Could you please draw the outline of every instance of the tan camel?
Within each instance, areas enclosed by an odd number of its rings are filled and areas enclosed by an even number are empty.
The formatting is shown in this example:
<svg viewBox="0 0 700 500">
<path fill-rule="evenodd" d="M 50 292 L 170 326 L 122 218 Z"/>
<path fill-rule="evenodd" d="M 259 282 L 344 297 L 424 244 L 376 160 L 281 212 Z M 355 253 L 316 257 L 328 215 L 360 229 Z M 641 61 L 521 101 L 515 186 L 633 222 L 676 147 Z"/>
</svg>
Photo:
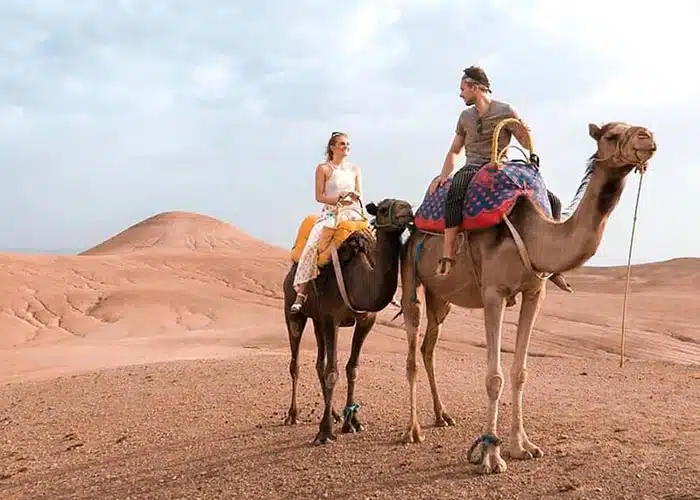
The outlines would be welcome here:
<svg viewBox="0 0 700 500">
<path fill-rule="evenodd" d="M 618 203 L 627 177 L 635 168 L 644 171 L 656 148 L 652 132 L 644 127 L 614 121 L 601 127 L 590 123 L 589 134 L 597 143 L 597 151 L 590 159 L 585 177 L 567 213 L 559 222 L 549 218 L 526 196 L 521 196 L 502 222 L 486 229 L 461 233 L 461 244 L 451 273 L 445 277 L 435 275 L 436 264 L 442 253 L 443 235 L 414 231 L 401 253 L 402 304 L 408 343 L 407 374 L 410 390 L 410 422 L 404 438 L 405 442 L 421 442 L 423 438 L 416 411 L 417 340 L 421 306 L 413 291 L 423 287 L 426 307 L 427 326 L 421 350 L 431 390 L 437 426 L 452 425 L 453 421 L 445 411 L 437 389 L 434 370 L 434 352 L 441 325 L 450 311 L 450 303 L 465 308 L 484 309 L 487 359 L 486 388 L 488 403 L 484 434 L 474 442 L 468 454 L 480 473 L 495 473 L 507 470 L 500 452 L 501 441 L 497 437 L 498 407 L 504 381 L 501 363 L 502 323 L 506 302 L 522 293 L 522 300 L 517 329 L 514 358 L 510 372 L 512 387 L 512 412 L 509 453 L 512 458 L 525 459 L 543 456 L 542 450 L 530 441 L 523 427 L 522 401 L 527 372 L 528 345 L 535 321 L 546 293 L 545 285 L 551 273 L 563 273 L 580 267 L 594 255 L 598 247 L 609 216 Z M 416 247 L 423 240 L 422 256 L 416 264 Z M 472 452 L 481 447 L 480 457 L 472 458 Z"/>
</svg>

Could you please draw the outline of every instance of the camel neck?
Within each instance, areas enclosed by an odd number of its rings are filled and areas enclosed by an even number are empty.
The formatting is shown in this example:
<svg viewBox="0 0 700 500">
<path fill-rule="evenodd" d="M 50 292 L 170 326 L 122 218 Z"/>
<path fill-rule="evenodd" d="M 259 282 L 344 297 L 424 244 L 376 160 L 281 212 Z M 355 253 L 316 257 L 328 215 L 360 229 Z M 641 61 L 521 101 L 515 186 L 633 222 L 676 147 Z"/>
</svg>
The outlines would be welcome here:
<svg viewBox="0 0 700 500">
<path fill-rule="evenodd" d="M 598 163 L 591 166 L 584 177 L 584 183 L 588 177 L 584 193 L 572 214 L 565 221 L 554 221 L 546 217 L 530 202 L 525 205 L 530 208 L 525 211 L 517 226 L 524 239 L 534 267 L 541 271 L 562 273 L 578 268 L 594 255 L 600 244 L 608 218 L 618 203 L 626 182 L 626 177 L 633 167 L 612 169 Z"/>
<path fill-rule="evenodd" d="M 374 251 L 374 267 L 363 254 L 360 258 L 354 259 L 344 275 L 348 286 L 348 292 L 350 300 L 353 306 L 361 310 L 377 312 L 385 308 L 390 302 L 395 294 L 398 283 L 399 253 L 401 248 L 400 231 L 379 229 L 377 233 L 376 245 Z"/>
</svg>

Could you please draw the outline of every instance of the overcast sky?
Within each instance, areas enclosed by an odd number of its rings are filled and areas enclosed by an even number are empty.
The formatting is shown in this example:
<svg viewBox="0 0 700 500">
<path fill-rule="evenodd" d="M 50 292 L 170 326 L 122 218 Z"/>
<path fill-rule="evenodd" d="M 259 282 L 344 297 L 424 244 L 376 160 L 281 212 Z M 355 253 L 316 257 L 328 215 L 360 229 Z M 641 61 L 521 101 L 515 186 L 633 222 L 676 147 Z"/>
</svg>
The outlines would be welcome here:
<svg viewBox="0 0 700 500">
<path fill-rule="evenodd" d="M 649 8 L 639 2 L 590 0 L 586 2 L 534 1 L 496 1 L 396 0 L 300 1 L 259 0 L 255 2 L 162 0 L 136 1 L 3 0 L 0 6 L 2 35 L 0 70 L 0 248 L 86 249 L 150 215 L 169 210 L 195 211 L 218 217 L 274 244 L 290 247 L 301 217 L 319 208 L 313 197 L 313 174 L 331 130 L 348 131 L 353 145 L 352 158 L 363 168 L 366 201 L 396 197 L 419 203 L 431 178 L 438 173 L 463 104 L 457 95 L 462 68 L 481 63 L 491 79 L 495 97 L 511 102 L 529 123 L 548 185 L 567 204 L 577 187 L 594 144 L 587 134 L 587 123 L 621 119 L 653 129 L 660 148 L 644 180 L 634 252 L 635 262 L 700 255 L 697 198 L 700 194 L 700 168 L 694 147 L 700 135 L 700 72 L 690 50 L 700 45 L 700 2 L 668 0 Z M 608 225 L 602 245 L 590 264 L 618 264 L 626 261 L 638 176 L 634 176 Z"/>
</svg>

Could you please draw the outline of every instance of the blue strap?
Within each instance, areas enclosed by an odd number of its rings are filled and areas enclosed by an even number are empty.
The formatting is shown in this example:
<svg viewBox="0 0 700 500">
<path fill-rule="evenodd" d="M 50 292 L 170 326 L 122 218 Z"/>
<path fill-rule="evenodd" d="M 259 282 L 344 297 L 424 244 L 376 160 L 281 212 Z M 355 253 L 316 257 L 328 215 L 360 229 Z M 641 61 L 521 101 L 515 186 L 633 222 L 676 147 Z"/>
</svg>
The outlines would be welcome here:
<svg viewBox="0 0 700 500">
<path fill-rule="evenodd" d="M 417 285 L 418 287 L 417 278 L 417 268 L 421 258 L 425 237 L 422 237 L 416 246 L 415 254 L 414 258 L 412 295 L 411 299 L 413 303 L 417 303 Z"/>
<path fill-rule="evenodd" d="M 344 414 L 345 419 L 346 418 L 358 412 L 360 408 L 360 404 L 358 403 L 352 403 L 354 404 L 345 407 L 343 412 Z"/>
</svg>

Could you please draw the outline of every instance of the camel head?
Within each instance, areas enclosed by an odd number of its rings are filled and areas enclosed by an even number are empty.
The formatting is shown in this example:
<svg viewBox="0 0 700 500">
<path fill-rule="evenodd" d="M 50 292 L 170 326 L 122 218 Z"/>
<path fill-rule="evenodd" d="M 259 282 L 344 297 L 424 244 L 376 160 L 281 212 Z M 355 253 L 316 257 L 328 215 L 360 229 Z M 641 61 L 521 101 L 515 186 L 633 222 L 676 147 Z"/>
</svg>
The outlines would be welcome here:
<svg viewBox="0 0 700 500">
<path fill-rule="evenodd" d="M 650 130 L 645 127 L 632 125 L 622 122 L 609 122 L 600 127 L 594 123 L 589 123 L 589 135 L 599 144 L 595 157 L 599 163 L 608 168 L 623 168 L 631 171 L 635 167 L 645 170 L 648 162 L 656 151 L 656 145 L 653 134 Z"/>
<path fill-rule="evenodd" d="M 407 228 L 414 218 L 412 207 L 407 201 L 395 199 L 384 199 L 377 206 L 373 203 L 369 203 L 366 207 L 367 212 L 375 217 L 374 224 L 377 229 L 385 229 L 397 231 L 402 231 Z"/>
</svg>

